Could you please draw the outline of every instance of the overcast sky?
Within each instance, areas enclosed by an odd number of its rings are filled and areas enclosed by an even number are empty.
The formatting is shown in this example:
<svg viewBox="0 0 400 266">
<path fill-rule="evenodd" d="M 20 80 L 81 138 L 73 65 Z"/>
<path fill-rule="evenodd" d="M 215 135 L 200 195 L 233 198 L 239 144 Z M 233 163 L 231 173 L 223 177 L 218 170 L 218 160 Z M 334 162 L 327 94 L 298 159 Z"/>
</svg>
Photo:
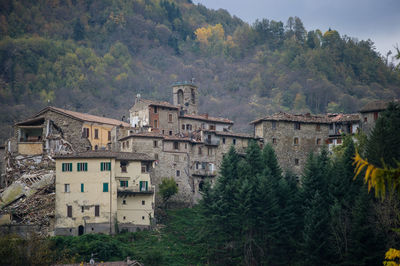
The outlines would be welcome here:
<svg viewBox="0 0 400 266">
<path fill-rule="evenodd" d="M 228 10 L 231 15 L 235 15 L 245 21 L 252 24 L 257 19 L 266 18 L 281 21 L 285 23 L 290 16 L 297 16 L 302 20 L 307 31 L 312 30 L 319 29 L 324 32 L 330 28 L 337 30 L 342 35 L 347 35 L 362 40 L 370 39 L 374 42 L 377 49 L 381 54 L 385 54 L 390 50 L 394 51 L 393 46 L 397 44 L 400 46 L 400 0 L 194 0 L 193 2 L 202 4 L 209 8 L 216 9 L 222 8 Z"/>
</svg>

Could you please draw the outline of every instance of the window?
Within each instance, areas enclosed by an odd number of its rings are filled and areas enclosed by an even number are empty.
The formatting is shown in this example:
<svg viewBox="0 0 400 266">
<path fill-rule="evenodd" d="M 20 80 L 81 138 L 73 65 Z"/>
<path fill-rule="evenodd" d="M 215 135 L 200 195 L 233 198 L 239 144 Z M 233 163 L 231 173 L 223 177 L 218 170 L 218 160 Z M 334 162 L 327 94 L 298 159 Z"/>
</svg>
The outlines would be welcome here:
<svg viewBox="0 0 400 266">
<path fill-rule="evenodd" d="M 177 96 L 178 104 L 183 104 L 183 95 L 184 97 L 183 92 L 182 90 L 178 90 Z"/>
<path fill-rule="evenodd" d="M 209 130 L 215 130 L 215 125 L 209 125 Z"/>
<path fill-rule="evenodd" d="M 272 138 L 272 143 L 275 144 L 277 143 L 277 139 L 276 138 Z"/>
<path fill-rule="evenodd" d="M 153 146 L 154 148 L 158 147 L 158 141 L 156 140 L 153 141 Z"/>
<path fill-rule="evenodd" d="M 223 138 L 222 139 L 223 144 L 225 144 L 226 140 L 227 139 Z"/>
<path fill-rule="evenodd" d="M 108 131 L 108 141 L 111 141 L 111 131 Z"/>
<path fill-rule="evenodd" d="M 83 171 L 87 171 L 87 167 L 88 163 L 77 163 L 77 170 L 78 172 Z"/>
<path fill-rule="evenodd" d="M 299 138 L 297 137 L 295 137 L 293 143 L 294 145 L 298 145 L 299 143 Z"/>
<path fill-rule="evenodd" d="M 99 130 L 97 129 L 95 129 L 95 130 L 94 134 L 95 132 L 94 137 L 96 139 L 98 139 L 100 137 L 98 136 Z"/>
<path fill-rule="evenodd" d="M 120 182 L 120 186 L 123 187 L 128 187 L 128 181 L 126 180 L 121 180 Z"/>
<path fill-rule="evenodd" d="M 168 119 L 169 122 L 173 122 L 173 118 L 172 114 L 169 114 Z"/>
<path fill-rule="evenodd" d="M 207 150 L 207 152 L 209 156 L 212 155 L 212 148 L 208 147 Z"/>
<path fill-rule="evenodd" d="M 301 123 L 298 122 L 294 123 L 294 130 L 300 130 L 300 124 Z"/>
<path fill-rule="evenodd" d="M 126 205 L 126 200 L 123 200 L 122 203 L 124 205 Z"/>
<path fill-rule="evenodd" d="M 72 172 L 72 163 L 62 163 L 62 172 Z"/>
<path fill-rule="evenodd" d="M 191 131 L 192 129 L 192 125 L 191 124 L 187 124 L 186 127 L 187 130 Z"/>
<path fill-rule="evenodd" d="M 337 139 L 337 144 L 341 144 L 342 143 L 342 139 Z"/>
<path fill-rule="evenodd" d="M 185 130 L 185 124 L 182 124 L 182 130 Z"/>
<path fill-rule="evenodd" d="M 236 139 L 233 139 L 233 145 L 236 145 Z"/>
<path fill-rule="evenodd" d="M 146 181 L 140 181 L 139 183 L 140 191 L 147 191 L 148 189 L 148 182 Z"/>
<path fill-rule="evenodd" d="M 147 164 L 143 162 L 141 164 L 141 172 L 143 173 L 147 173 L 148 171 L 148 164 Z"/>
<path fill-rule="evenodd" d="M 378 118 L 378 112 L 374 112 L 374 120 L 375 122 Z"/>
<path fill-rule="evenodd" d="M 145 205 L 145 200 L 142 200 L 142 205 Z"/>
<path fill-rule="evenodd" d="M 84 192 L 84 185 L 85 184 L 81 183 L 81 192 Z"/>
<path fill-rule="evenodd" d="M 321 131 L 320 124 L 316 124 L 316 131 Z"/>
<path fill-rule="evenodd" d="M 169 135 L 171 136 L 172 135 L 172 131 L 169 131 Z"/>
<path fill-rule="evenodd" d="M 69 193 L 70 191 L 70 184 L 64 184 L 64 192 Z"/>
<path fill-rule="evenodd" d="M 201 155 L 202 155 L 202 148 L 200 146 L 198 149 L 198 154 Z"/>
<path fill-rule="evenodd" d="M 95 150 L 98 150 L 98 145 L 95 145 Z"/>
<path fill-rule="evenodd" d="M 67 206 L 67 217 L 72 217 L 72 206 Z"/>
<path fill-rule="evenodd" d="M 122 173 L 126 173 L 127 171 L 127 164 L 129 164 L 125 161 L 121 161 L 120 163 L 121 171 Z"/>
<path fill-rule="evenodd" d="M 272 121 L 272 129 L 276 129 L 276 121 Z"/>
<path fill-rule="evenodd" d="M 145 216 L 142 216 L 142 220 L 145 220 Z"/>
<path fill-rule="evenodd" d="M 126 220 L 126 216 L 123 216 L 123 220 Z"/>
<path fill-rule="evenodd" d="M 81 206 L 81 211 L 83 214 L 84 210 L 84 206 Z"/>
<path fill-rule="evenodd" d="M 317 145 L 321 145 L 321 139 L 319 137 L 316 142 Z"/>
<path fill-rule="evenodd" d="M 333 130 L 333 124 L 330 124 L 330 130 Z"/>
<path fill-rule="evenodd" d="M 165 131 L 163 129 L 162 132 L 163 136 L 165 133 Z"/>
<path fill-rule="evenodd" d="M 95 217 L 99 217 L 100 215 L 100 206 L 99 205 L 95 205 Z"/>
<path fill-rule="evenodd" d="M 180 170 L 176 170 L 176 176 L 179 177 L 180 175 Z"/>
<path fill-rule="evenodd" d="M 299 164 L 299 159 L 297 158 L 295 158 L 295 165 L 298 166 Z"/>
<path fill-rule="evenodd" d="M 366 124 L 368 120 L 367 117 L 364 117 L 364 121 Z"/>
<path fill-rule="evenodd" d="M 82 133 L 82 138 L 88 138 L 89 136 L 89 128 L 83 128 Z"/>
<path fill-rule="evenodd" d="M 155 160 L 159 160 L 159 158 L 158 154 L 154 154 Z"/>
<path fill-rule="evenodd" d="M 111 162 L 101 162 L 100 166 L 100 170 L 103 171 L 110 171 L 111 169 Z"/>
<path fill-rule="evenodd" d="M 187 149 L 187 143 L 185 143 L 185 149 Z"/>
<path fill-rule="evenodd" d="M 158 128 L 158 121 L 156 120 L 154 120 L 154 128 Z"/>
<path fill-rule="evenodd" d="M 174 155 L 174 162 L 179 162 L 179 155 Z"/>
<path fill-rule="evenodd" d="M 103 192 L 108 192 L 108 183 L 103 183 Z"/>
<path fill-rule="evenodd" d="M 173 146 L 175 150 L 179 150 L 179 142 L 175 142 L 174 141 Z"/>
<path fill-rule="evenodd" d="M 191 101 L 194 105 L 195 103 L 195 93 L 194 89 L 191 89 Z"/>
<path fill-rule="evenodd" d="M 154 113 L 158 113 L 158 109 L 157 106 L 154 106 Z"/>
</svg>

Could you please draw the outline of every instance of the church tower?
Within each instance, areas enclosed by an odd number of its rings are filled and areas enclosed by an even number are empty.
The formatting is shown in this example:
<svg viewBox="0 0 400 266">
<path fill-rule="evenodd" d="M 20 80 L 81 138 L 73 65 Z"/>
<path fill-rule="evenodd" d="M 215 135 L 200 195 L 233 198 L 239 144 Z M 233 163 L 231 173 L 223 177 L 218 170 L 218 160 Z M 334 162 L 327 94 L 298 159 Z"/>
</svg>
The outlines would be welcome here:
<svg viewBox="0 0 400 266">
<path fill-rule="evenodd" d="M 197 86 L 193 84 L 195 83 L 192 81 L 186 81 L 182 82 L 177 82 L 172 85 L 173 91 L 173 104 L 177 106 L 180 106 L 182 111 L 186 114 L 188 114 L 193 115 L 198 113 L 198 97 Z"/>
</svg>

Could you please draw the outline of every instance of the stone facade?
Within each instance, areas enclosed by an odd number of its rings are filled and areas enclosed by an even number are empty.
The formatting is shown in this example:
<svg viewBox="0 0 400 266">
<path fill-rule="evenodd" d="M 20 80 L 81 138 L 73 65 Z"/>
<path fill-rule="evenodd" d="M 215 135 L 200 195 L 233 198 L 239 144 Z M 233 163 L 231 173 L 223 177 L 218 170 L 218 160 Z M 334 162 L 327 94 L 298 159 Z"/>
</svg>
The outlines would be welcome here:
<svg viewBox="0 0 400 266">
<path fill-rule="evenodd" d="M 183 113 L 181 114 L 187 114 L 191 115 L 199 113 L 198 112 L 198 95 L 197 86 L 192 82 L 185 81 L 183 82 L 177 82 L 172 85 L 173 91 L 173 104 L 176 106 L 180 107 L 180 109 Z"/>
</svg>

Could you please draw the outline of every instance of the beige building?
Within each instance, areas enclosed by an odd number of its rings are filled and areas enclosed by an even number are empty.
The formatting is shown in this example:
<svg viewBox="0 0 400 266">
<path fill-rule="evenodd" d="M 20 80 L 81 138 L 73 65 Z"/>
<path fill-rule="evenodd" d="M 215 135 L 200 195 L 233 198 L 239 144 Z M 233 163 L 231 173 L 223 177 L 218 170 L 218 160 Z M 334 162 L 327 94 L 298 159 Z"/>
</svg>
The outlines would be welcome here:
<svg viewBox="0 0 400 266">
<path fill-rule="evenodd" d="M 103 151 L 90 151 L 56 156 L 56 214 L 55 235 L 80 235 L 86 233 L 115 233 L 116 229 L 134 231 L 138 228 L 146 228 L 150 227 L 154 214 L 154 203 L 155 199 L 154 188 L 150 176 L 152 171 L 153 159 L 147 155 L 138 153 L 130 153 Z"/>
</svg>

